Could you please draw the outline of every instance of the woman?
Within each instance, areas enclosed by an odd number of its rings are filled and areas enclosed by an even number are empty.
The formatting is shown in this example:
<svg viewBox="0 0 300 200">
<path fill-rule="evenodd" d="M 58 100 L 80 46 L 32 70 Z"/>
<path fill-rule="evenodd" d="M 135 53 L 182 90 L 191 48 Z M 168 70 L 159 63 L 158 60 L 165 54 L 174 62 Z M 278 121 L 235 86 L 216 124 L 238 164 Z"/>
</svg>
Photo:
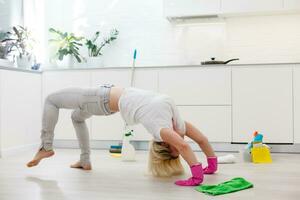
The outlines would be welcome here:
<svg viewBox="0 0 300 200">
<path fill-rule="evenodd" d="M 103 85 L 98 88 L 87 89 L 75 88 L 64 89 L 49 95 L 45 101 L 42 122 L 41 141 L 42 139 L 41 147 L 33 159 L 26 166 L 31 167 L 38 165 L 41 160 L 54 155 L 53 147 L 54 129 L 58 119 L 59 109 L 73 109 L 72 116 L 72 120 L 76 133 L 81 151 L 80 160 L 71 166 L 73 168 L 80 168 L 86 170 L 91 170 L 89 138 L 89 135 L 85 120 L 93 115 L 110 115 L 120 111 L 122 117 L 128 125 L 141 123 L 154 138 L 150 148 L 149 165 L 150 172 L 156 176 L 170 176 L 183 173 L 183 168 L 178 157 L 181 155 L 191 168 L 192 177 L 186 180 L 179 180 L 174 183 L 182 186 L 193 186 L 198 185 L 203 182 L 203 174 L 211 174 L 217 171 L 217 159 L 213 150 L 205 136 L 191 124 L 182 120 L 174 103 L 168 96 L 134 88 L 122 88 L 111 85 Z M 208 162 L 208 166 L 203 169 L 201 164 L 197 159 L 190 146 L 183 139 L 184 135 L 195 141 L 206 155 Z"/>
</svg>

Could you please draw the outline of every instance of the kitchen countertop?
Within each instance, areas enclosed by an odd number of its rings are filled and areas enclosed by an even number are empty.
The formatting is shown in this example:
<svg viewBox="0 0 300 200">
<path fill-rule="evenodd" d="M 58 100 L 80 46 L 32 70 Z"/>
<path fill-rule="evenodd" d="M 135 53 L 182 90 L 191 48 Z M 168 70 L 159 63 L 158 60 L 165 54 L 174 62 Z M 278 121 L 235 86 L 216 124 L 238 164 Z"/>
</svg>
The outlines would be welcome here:
<svg viewBox="0 0 300 200">
<path fill-rule="evenodd" d="M 0 70 L 4 70 L 15 71 L 23 72 L 32 73 L 38 73 L 39 74 L 43 72 L 41 71 L 36 70 L 24 69 L 13 67 L 6 67 L 0 66 Z"/>
<path fill-rule="evenodd" d="M 262 66 L 267 67 L 277 67 L 288 66 L 290 67 L 292 65 L 299 67 L 298 66 L 300 67 L 300 62 L 297 62 L 293 63 L 259 63 L 239 64 L 230 64 L 222 65 L 224 64 L 214 65 L 177 65 L 153 66 L 136 66 L 135 69 L 146 69 L 165 68 L 165 69 L 172 68 L 183 68 L 187 67 L 198 68 L 211 68 L 226 67 L 230 68 L 241 67 L 247 67 L 251 66 L 256 67 Z M 91 67 L 81 68 L 75 68 L 77 67 L 71 68 L 56 68 L 50 69 L 52 68 L 45 69 L 42 71 L 58 71 L 77 70 L 88 70 L 107 69 L 130 69 L 133 67 L 129 66 L 122 66 L 116 67 L 109 66 L 105 67 L 101 67 L 95 68 L 96 67 L 90 68 Z"/>
<path fill-rule="evenodd" d="M 134 68 L 139 69 L 146 69 L 165 68 L 165 69 L 172 68 L 183 68 L 187 67 L 198 68 L 220 68 L 218 67 L 226 68 L 247 67 L 251 66 L 256 67 L 262 66 L 267 67 L 279 67 L 286 66 L 290 67 L 292 65 L 299 67 L 300 67 L 300 63 L 296 62 L 294 63 L 257 63 L 241 64 L 237 64 L 217 65 L 184 65 L 154 66 L 137 66 Z M 34 73 L 41 73 L 44 71 L 59 71 L 80 70 L 87 70 L 108 69 L 131 69 L 131 66 L 125 66 L 113 67 L 109 66 L 105 67 L 92 68 L 88 67 L 84 67 L 64 68 L 47 68 L 41 71 L 25 69 L 23 69 L 12 67 L 4 67 L 0 66 L 0 70 L 8 70 L 25 72 Z"/>
</svg>

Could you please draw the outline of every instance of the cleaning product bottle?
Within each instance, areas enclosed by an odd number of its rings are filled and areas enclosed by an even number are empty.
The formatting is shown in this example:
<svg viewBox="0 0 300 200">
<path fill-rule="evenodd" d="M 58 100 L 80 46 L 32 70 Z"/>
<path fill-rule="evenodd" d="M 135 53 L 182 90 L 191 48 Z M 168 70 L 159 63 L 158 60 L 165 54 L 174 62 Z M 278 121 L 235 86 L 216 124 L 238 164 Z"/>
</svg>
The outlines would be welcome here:
<svg viewBox="0 0 300 200">
<path fill-rule="evenodd" d="M 122 156 L 121 156 L 123 161 L 135 161 L 135 149 L 132 144 L 130 144 L 131 137 L 133 136 L 133 130 L 129 130 L 131 131 L 126 131 L 123 139 L 122 149 L 121 153 L 122 151 Z"/>
</svg>

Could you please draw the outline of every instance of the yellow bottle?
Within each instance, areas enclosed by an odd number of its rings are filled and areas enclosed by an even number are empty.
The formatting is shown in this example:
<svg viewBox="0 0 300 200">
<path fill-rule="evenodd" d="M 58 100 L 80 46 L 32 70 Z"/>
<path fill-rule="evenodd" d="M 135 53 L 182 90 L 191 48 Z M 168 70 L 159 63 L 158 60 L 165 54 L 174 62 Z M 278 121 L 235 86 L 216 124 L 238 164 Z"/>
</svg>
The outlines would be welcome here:
<svg viewBox="0 0 300 200">
<path fill-rule="evenodd" d="M 254 163 L 272 163 L 272 160 L 269 148 L 265 145 L 256 147 L 255 146 L 251 149 L 252 161 Z"/>
</svg>

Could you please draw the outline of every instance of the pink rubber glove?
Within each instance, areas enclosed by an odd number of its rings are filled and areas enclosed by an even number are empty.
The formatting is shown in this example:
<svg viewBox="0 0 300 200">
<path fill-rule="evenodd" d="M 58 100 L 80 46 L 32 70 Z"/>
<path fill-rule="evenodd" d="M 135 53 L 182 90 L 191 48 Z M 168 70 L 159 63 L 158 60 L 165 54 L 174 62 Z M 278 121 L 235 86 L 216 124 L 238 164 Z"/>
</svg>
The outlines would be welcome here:
<svg viewBox="0 0 300 200">
<path fill-rule="evenodd" d="M 196 164 L 190 167 L 192 175 L 192 177 L 186 180 L 179 180 L 175 182 L 176 185 L 183 186 L 196 186 L 202 183 L 203 181 L 203 173 L 202 164 Z"/>
<path fill-rule="evenodd" d="M 203 173 L 206 174 L 212 174 L 216 172 L 218 167 L 217 158 L 218 157 L 208 157 L 207 160 L 208 166 L 203 169 Z"/>
</svg>

